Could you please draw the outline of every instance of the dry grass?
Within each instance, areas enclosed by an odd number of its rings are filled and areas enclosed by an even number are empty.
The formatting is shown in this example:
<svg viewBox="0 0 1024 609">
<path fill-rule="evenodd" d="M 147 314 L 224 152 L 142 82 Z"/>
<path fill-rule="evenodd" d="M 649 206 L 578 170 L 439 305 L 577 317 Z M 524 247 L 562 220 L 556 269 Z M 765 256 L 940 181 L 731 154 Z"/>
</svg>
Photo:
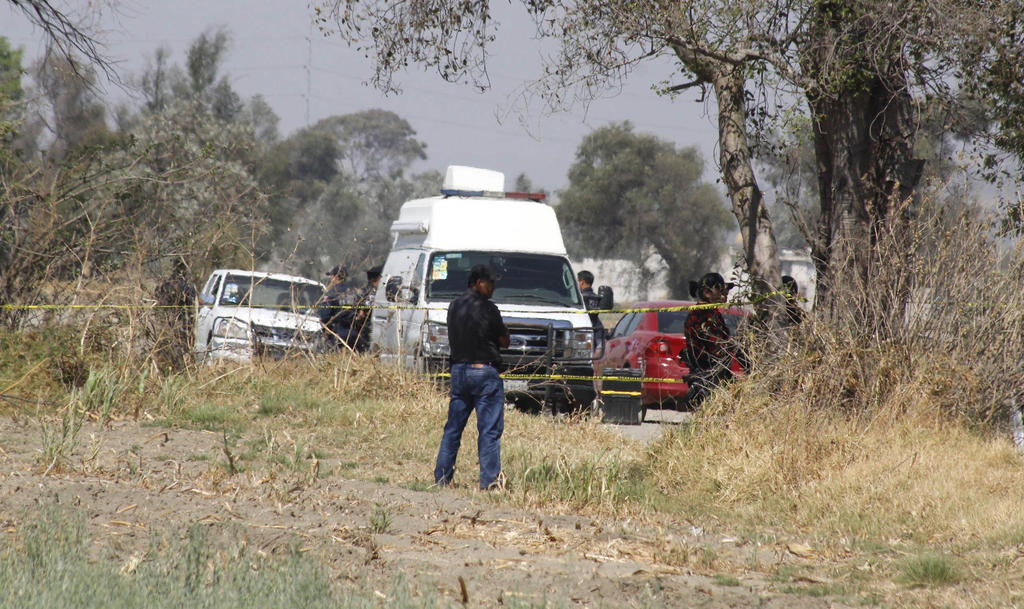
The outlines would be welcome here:
<svg viewBox="0 0 1024 609">
<path fill-rule="evenodd" d="M 923 407 L 895 416 L 890 410 L 869 418 L 809 408 L 803 403 L 756 401 L 742 394 L 750 388 L 738 388 L 718 396 L 718 407 L 704 411 L 694 429 L 676 434 L 656 449 L 650 469 L 661 472 L 661 490 L 679 501 L 679 509 L 692 514 L 755 527 L 767 526 L 805 534 L 820 544 L 835 546 L 836 552 L 863 538 L 883 543 L 950 543 L 963 550 L 1020 537 L 1024 522 L 1019 506 L 1024 480 L 1024 465 L 1007 438 L 982 435 L 946 418 L 939 409 Z M 743 406 L 722 407 L 731 397 Z"/>
<path fill-rule="evenodd" d="M 747 532 L 752 539 L 800 541 L 831 566 L 830 587 L 870 589 L 891 606 L 1006 606 L 1019 601 L 1019 567 L 1024 557 L 1024 464 L 1003 429 L 1010 399 L 1022 395 L 1024 349 L 1024 253 L 1004 252 L 968 219 L 955 225 L 923 224 L 909 238 L 915 245 L 907 255 L 906 237 L 879 249 L 872 290 L 842 290 L 833 309 L 813 316 L 799 330 L 752 345 L 755 373 L 713 395 L 693 422 L 650 447 L 628 442 L 589 419 L 563 421 L 508 411 L 502 451 L 510 492 L 486 496 L 526 507 L 644 517 L 652 521 L 685 519 L 710 528 Z M 428 489 L 448 399 L 427 381 L 364 356 L 341 354 L 312 359 L 206 366 L 173 374 L 146 355 L 146 316 L 81 314 L 61 326 L 1 337 L 0 391 L 29 398 L 31 407 L 5 400 L 7 411 L 57 416 L 93 372 L 111 382 L 85 416 L 141 419 L 222 432 L 231 471 L 265 467 L 296 476 L 363 478 Z M 476 432 L 472 422 L 464 435 L 456 478 L 457 492 L 477 492 Z M 684 552 L 678 563 L 728 571 L 712 557 Z"/>
<path fill-rule="evenodd" d="M 696 417 L 694 425 L 669 437 L 652 451 L 649 471 L 659 472 L 658 489 L 676 501 L 669 509 L 695 519 L 809 544 L 817 555 L 835 561 L 847 581 L 884 578 L 894 585 L 882 595 L 898 606 L 1006 606 L 1021 599 L 1013 594 L 1024 554 L 1024 513 L 1020 509 L 1024 479 L 1024 461 L 1006 432 L 1010 400 L 1024 393 L 1020 364 L 1024 359 L 1024 291 L 1020 290 L 1024 256 L 1020 250 L 1005 252 L 968 220 L 948 229 L 936 224 L 918 226 L 920 248 L 898 260 L 896 248 L 879 250 L 875 291 L 842 290 L 832 311 L 820 312 L 792 334 L 753 344 L 755 372 L 743 381 L 719 390 Z"/>
</svg>

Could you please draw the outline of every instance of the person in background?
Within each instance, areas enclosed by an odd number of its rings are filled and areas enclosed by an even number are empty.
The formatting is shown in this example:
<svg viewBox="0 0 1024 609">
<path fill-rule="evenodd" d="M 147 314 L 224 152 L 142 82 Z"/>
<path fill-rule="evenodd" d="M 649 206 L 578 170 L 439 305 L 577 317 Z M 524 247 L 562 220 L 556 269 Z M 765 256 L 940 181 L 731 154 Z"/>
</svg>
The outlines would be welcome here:
<svg viewBox="0 0 1024 609">
<path fill-rule="evenodd" d="M 801 324 L 807 314 L 799 304 L 800 298 L 799 287 L 795 279 L 792 276 L 786 275 L 781 276 L 782 288 L 781 290 L 784 294 L 786 299 L 785 308 L 785 319 L 791 325 L 795 326 Z"/>
<path fill-rule="evenodd" d="M 358 292 L 351 286 L 345 283 L 347 276 L 347 268 L 339 264 L 334 266 L 326 273 L 329 279 L 324 299 L 318 309 L 319 318 L 325 330 L 327 350 L 339 350 L 345 347 L 353 348 L 356 336 L 354 329 Z"/>
<path fill-rule="evenodd" d="M 159 340 L 157 350 L 164 353 L 173 368 L 179 370 L 183 368 L 191 355 L 194 336 L 194 328 L 196 291 L 189 280 L 187 264 L 184 259 L 179 257 L 175 261 L 170 274 L 156 288 L 155 296 L 166 328 L 165 340 Z"/>
<path fill-rule="evenodd" d="M 706 398 L 717 384 L 730 377 L 733 354 L 729 348 L 730 332 L 719 308 L 713 305 L 726 302 L 727 296 L 735 284 L 725 282 L 719 273 L 707 273 L 698 281 L 691 281 L 689 287 L 690 295 L 697 299 L 697 307 L 691 310 L 684 325 L 685 346 L 679 356 L 690 369 L 688 378 L 689 388 L 685 398 L 686 402 L 694 407 Z"/>
<path fill-rule="evenodd" d="M 368 351 L 371 343 L 372 333 L 371 307 L 382 275 L 382 267 L 378 265 L 366 270 L 367 284 L 363 289 L 358 300 L 359 307 L 355 313 L 355 329 L 356 335 L 354 349 L 358 352 L 364 352 Z"/>
<path fill-rule="evenodd" d="M 589 310 L 596 310 L 601 308 L 601 296 L 593 291 L 594 276 L 592 272 L 586 270 L 582 270 L 577 273 L 578 284 L 583 298 L 585 307 Z M 594 330 L 595 344 L 596 349 L 605 336 L 604 326 L 597 313 L 590 313 L 589 315 Z"/>
<path fill-rule="evenodd" d="M 449 304 L 447 320 L 451 353 L 450 403 L 434 471 L 435 482 L 441 486 L 449 485 L 452 481 L 462 435 L 470 414 L 476 410 L 478 432 L 479 484 L 481 490 L 503 490 L 504 478 L 501 472 L 500 441 L 503 431 L 504 396 L 503 382 L 499 375 L 501 364 L 500 349 L 509 346 L 509 332 L 496 305 L 490 299 L 494 292 L 496 279 L 494 272 L 486 265 L 478 264 L 469 270 L 467 291 Z"/>
</svg>

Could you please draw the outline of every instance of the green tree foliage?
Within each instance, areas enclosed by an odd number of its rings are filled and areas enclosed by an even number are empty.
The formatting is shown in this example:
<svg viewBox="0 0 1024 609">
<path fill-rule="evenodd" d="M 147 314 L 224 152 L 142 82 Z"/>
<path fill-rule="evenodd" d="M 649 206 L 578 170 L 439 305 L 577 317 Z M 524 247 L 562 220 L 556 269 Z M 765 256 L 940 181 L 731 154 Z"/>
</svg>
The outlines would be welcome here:
<svg viewBox="0 0 1024 609">
<path fill-rule="evenodd" d="M 230 36 L 222 28 L 201 33 L 187 49 L 184 68 L 173 63 L 167 49 L 158 48 L 137 81 L 144 95 L 138 114 L 128 122 L 137 146 L 150 151 L 146 161 L 138 166 L 139 176 L 170 171 L 179 171 L 182 179 L 160 184 L 142 180 L 132 196 L 163 215 L 164 238 L 149 242 L 160 245 L 153 252 L 158 259 L 172 253 L 192 253 L 203 268 L 231 262 L 248 266 L 268 256 L 258 246 L 270 232 L 270 201 L 261 188 L 260 171 L 268 147 L 277 142 L 277 118 L 262 96 L 244 100 L 234 91 L 222 67 L 230 48 Z M 193 177 L 217 174 L 205 187 Z"/>
<path fill-rule="evenodd" d="M 1002 0 L 981 3 L 952 0 L 904 4 L 887 0 L 806 0 L 731 2 L 705 0 L 616 2 L 551 0 L 512 3 L 532 16 L 540 44 L 549 43 L 540 77 L 528 88 L 554 109 L 595 98 L 620 86 L 638 65 L 654 58 L 674 57 L 678 71 L 667 77 L 663 92 L 674 93 L 695 87 L 714 96 L 718 113 L 720 168 L 743 239 L 745 260 L 753 282 L 778 285 L 776 240 L 752 163 L 751 147 L 761 133 L 779 117 L 780 97 L 801 99 L 801 110 L 812 122 L 819 214 L 812 244 L 820 281 L 818 295 L 827 297 L 829 284 L 853 281 L 867 290 L 871 281 L 873 252 L 886 230 L 903 230 L 902 206 L 919 181 L 922 165 L 914 154 L 913 139 L 921 124 L 920 105 L 932 99 L 957 109 L 960 85 L 988 85 L 1006 105 L 995 118 L 1006 120 L 1019 97 L 1022 0 Z M 333 28 L 376 58 L 376 84 L 393 90 L 395 76 L 411 62 L 435 68 L 446 80 L 488 87 L 487 60 L 499 24 L 487 0 L 469 4 L 447 0 L 403 10 L 383 1 L 333 0 L 315 10 L 324 28 Z M 1009 133 L 1020 120 L 1002 125 Z"/>
<path fill-rule="evenodd" d="M 758 168 L 766 183 L 771 195 L 769 204 L 779 246 L 792 249 L 806 248 L 813 242 L 820 218 L 820 197 L 812 123 L 804 117 L 791 121 L 787 128 L 764 133 L 757 151 Z M 920 127 L 912 140 L 914 156 L 925 161 L 919 188 L 914 192 L 911 205 L 905 211 L 909 214 L 916 214 L 924 195 L 940 202 L 951 221 L 974 205 L 969 177 L 982 168 L 964 159 L 963 151 L 969 147 L 967 134 L 982 128 L 984 118 L 978 113 L 968 114 L 968 103 L 953 116 L 941 103 L 923 107 Z"/>
<path fill-rule="evenodd" d="M 6 38 L 0 36 L 0 162 L 10 154 L 10 145 L 14 137 L 20 112 L 19 108 L 23 93 L 21 81 L 23 76 L 22 59 L 23 53 L 21 49 L 13 49 Z"/>
<path fill-rule="evenodd" d="M 115 271 L 124 268 L 150 268 L 168 253 L 184 254 L 198 266 L 248 260 L 253 232 L 259 232 L 261 209 L 255 182 L 242 165 L 232 160 L 232 146 L 244 141 L 244 134 L 235 133 L 194 113 L 185 105 L 178 106 L 181 115 L 165 114 L 149 116 L 133 135 L 111 142 L 102 148 L 87 148 L 67 153 L 59 162 L 43 169 L 33 160 L 10 159 L 0 173 L 4 186 L 0 194 L 0 302 L 34 303 L 42 298 L 61 303 L 63 294 L 44 292 L 51 282 Z M 6 323 L 17 325 L 24 315 L 20 310 L 5 312 Z M 202 132 L 210 139 L 200 139 L 180 128 L 190 121 L 196 132 Z"/>
<path fill-rule="evenodd" d="M 0 159 L 0 301 L 27 303 L 55 298 L 44 291 L 55 282 L 131 269 L 157 276 L 164 274 L 167 260 L 184 256 L 197 278 L 210 268 L 223 265 L 280 269 L 319 276 L 327 265 L 346 261 L 354 270 L 381 262 L 390 245 L 390 225 L 403 201 L 438 191 L 442 177 L 436 172 L 408 176 L 410 164 L 426 158 L 425 147 L 405 120 L 389 112 L 374 110 L 332 117 L 281 140 L 276 115 L 260 95 L 244 101 L 233 89 L 222 68 L 231 39 L 223 29 L 202 33 L 188 49 L 183 67 L 174 63 L 169 52 L 158 48 L 143 73 L 133 80 L 144 94 L 138 108 L 118 108 L 115 131 L 106 125 L 108 106 L 96 95 L 94 75 L 76 59 L 64 66 L 58 54 L 32 71 L 35 95 L 22 95 L 31 120 L 11 124 L 8 140 L 30 143 Z M 0 45 L 0 83 L 12 98 L 21 92 L 2 76 L 20 73 L 20 54 Z M 17 326 L 22 314 L 13 311 L 4 321 Z"/>
<path fill-rule="evenodd" d="M 22 97 L 23 92 L 21 82 L 23 74 L 22 64 L 23 50 L 12 48 L 8 40 L 0 36 L 0 99 L 9 102 L 18 102 Z"/>
<path fill-rule="evenodd" d="M 721 256 L 730 220 L 728 212 L 715 188 L 701 181 L 703 161 L 695 148 L 676 150 L 673 145 L 651 135 L 634 133 L 631 123 L 625 122 L 598 129 L 585 137 L 577 150 L 575 162 L 569 172 L 570 185 L 560 196 L 560 202 L 556 209 L 573 254 L 579 255 L 627 258 L 635 263 L 639 272 L 647 258 L 655 252 L 665 260 L 669 271 L 669 285 L 675 298 L 687 298 L 687 282 L 716 267 Z"/>
<path fill-rule="evenodd" d="M 191 74 L 175 66 L 160 52 L 142 80 L 146 100 L 136 113 L 123 113 L 118 122 L 125 130 L 112 133 L 106 125 L 106 105 L 96 97 L 89 71 L 80 67 L 77 74 L 56 54 L 33 73 L 44 104 L 33 106 L 34 115 L 53 132 L 52 142 L 35 137 L 29 120 L 15 137 L 42 141 L 40 152 L 13 156 L 0 169 L 0 300 L 27 303 L 42 297 L 46 283 L 130 268 L 162 275 L 161 261 L 183 255 L 198 274 L 213 266 L 258 264 L 263 254 L 254 247 L 268 227 L 267 197 L 262 194 L 255 172 L 266 142 L 276 139 L 276 118 L 261 98 L 243 104 L 219 72 L 227 36 L 203 34 L 189 50 Z M 7 323 L 18 324 L 20 312 L 9 313 Z"/>
<path fill-rule="evenodd" d="M 276 264 L 286 265 L 296 271 L 315 276 L 336 263 L 343 262 L 355 268 L 380 263 L 390 247 L 390 224 L 397 216 L 400 205 L 409 198 L 438 192 L 442 178 L 434 172 L 406 178 L 406 172 L 413 162 L 426 158 L 425 144 L 415 138 L 415 132 L 407 122 L 393 113 L 381 110 L 369 110 L 357 113 L 328 117 L 271 146 L 260 165 L 259 176 L 265 189 L 272 193 L 271 232 L 265 242 Z"/>
<path fill-rule="evenodd" d="M 106 106 L 97 94 L 95 72 L 88 66 L 77 66 L 60 55 L 51 55 L 33 65 L 32 74 L 35 92 L 44 103 L 38 106 L 36 112 L 29 115 L 23 132 L 44 134 L 42 138 L 35 143 L 47 150 L 47 158 L 58 159 L 78 147 L 104 145 L 112 136 L 106 121 Z"/>
<path fill-rule="evenodd" d="M 185 253 L 204 265 L 240 264 L 248 266 L 258 254 L 252 249 L 267 227 L 267 202 L 251 169 L 252 148 L 256 146 L 251 126 L 245 123 L 221 121 L 213 113 L 197 113 L 194 106 L 184 101 L 169 105 L 164 111 L 144 116 L 133 131 L 130 145 L 114 151 L 107 158 L 108 162 L 131 166 L 125 176 L 126 187 L 118 195 L 136 222 L 132 240 L 148 249 L 149 257 L 158 259 L 170 253 Z"/>
<path fill-rule="evenodd" d="M 413 162 L 426 159 L 426 144 L 414 138 L 415 132 L 407 122 L 390 111 L 374 109 L 327 119 L 345 148 L 343 161 L 349 174 L 362 181 L 396 177 L 403 173 Z"/>
</svg>

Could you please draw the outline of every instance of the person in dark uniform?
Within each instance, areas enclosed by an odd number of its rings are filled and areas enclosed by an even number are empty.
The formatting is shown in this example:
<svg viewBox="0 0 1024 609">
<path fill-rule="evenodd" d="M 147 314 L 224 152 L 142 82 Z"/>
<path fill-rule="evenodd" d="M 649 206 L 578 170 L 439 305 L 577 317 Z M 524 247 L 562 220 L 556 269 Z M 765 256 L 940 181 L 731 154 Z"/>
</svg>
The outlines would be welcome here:
<svg viewBox="0 0 1024 609">
<path fill-rule="evenodd" d="M 327 274 L 329 279 L 324 299 L 318 309 L 318 315 L 325 330 L 326 346 L 327 350 L 338 350 L 346 347 L 352 347 L 355 342 L 356 334 L 354 330 L 356 310 L 353 306 L 357 304 L 358 292 L 355 288 L 345 283 L 347 276 L 347 269 L 341 265 L 335 265 Z"/>
<path fill-rule="evenodd" d="M 443 432 L 434 472 L 435 483 L 444 486 L 451 483 L 463 432 L 472 411 L 476 410 L 478 433 L 478 454 L 480 466 L 479 484 L 481 489 L 501 489 L 503 485 L 500 456 L 500 440 L 503 430 L 504 397 L 503 382 L 499 375 L 501 363 L 500 349 L 509 346 L 509 332 L 496 305 L 490 300 L 495 288 L 496 277 L 490 267 L 481 264 L 472 267 L 468 276 L 468 290 L 449 304 L 447 320 L 451 358 L 451 384 L 448 417 Z"/>
<path fill-rule="evenodd" d="M 690 311 L 684 325 L 684 336 L 687 344 L 679 355 L 691 370 L 688 378 L 689 388 L 685 398 L 686 403 L 696 406 L 707 397 L 715 386 L 732 375 L 731 369 L 733 354 L 729 348 L 730 332 L 719 308 L 712 305 L 726 302 L 728 292 L 733 288 L 735 284 L 725 282 L 720 274 L 712 272 L 705 274 L 698 282 L 690 281 L 690 294 L 698 300 L 698 307 Z"/>
<path fill-rule="evenodd" d="M 184 259 L 179 258 L 175 262 L 170 274 L 156 289 L 156 300 L 166 327 L 164 339 L 158 341 L 157 351 L 165 354 L 173 369 L 182 369 L 192 353 L 196 292 L 188 277 L 188 270 Z"/>
<path fill-rule="evenodd" d="M 782 287 L 781 291 L 785 294 L 785 315 L 784 319 L 792 326 L 797 326 L 804 320 L 806 313 L 800 305 L 799 287 L 795 279 L 792 276 L 786 275 L 781 276 Z"/>
<path fill-rule="evenodd" d="M 601 308 L 601 303 L 602 297 L 596 293 L 593 289 L 594 276 L 592 272 L 586 270 L 582 270 L 577 273 L 578 282 L 586 309 L 591 310 L 596 310 Z M 589 314 L 594 329 L 595 343 L 595 347 L 599 346 L 599 341 L 603 340 L 605 332 L 603 324 L 597 313 Z"/>
<path fill-rule="evenodd" d="M 367 284 L 362 290 L 357 303 L 360 308 L 356 309 L 354 321 L 355 341 L 354 349 L 358 352 L 365 352 L 369 350 L 372 335 L 371 308 L 382 273 L 382 267 L 378 265 L 366 270 Z"/>
</svg>

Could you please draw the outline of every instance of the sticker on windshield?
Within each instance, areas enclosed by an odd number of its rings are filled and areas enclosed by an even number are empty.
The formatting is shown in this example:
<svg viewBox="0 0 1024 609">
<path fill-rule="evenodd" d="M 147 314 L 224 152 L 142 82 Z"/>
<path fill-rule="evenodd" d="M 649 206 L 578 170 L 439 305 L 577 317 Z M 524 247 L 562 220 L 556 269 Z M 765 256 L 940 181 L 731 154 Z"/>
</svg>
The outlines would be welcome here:
<svg viewBox="0 0 1024 609">
<path fill-rule="evenodd" d="M 447 260 L 443 258 L 435 258 L 433 261 L 431 280 L 443 280 L 447 279 L 448 273 L 447 264 Z"/>
<path fill-rule="evenodd" d="M 447 257 L 451 259 L 455 259 L 462 258 L 462 253 L 450 253 L 446 255 L 448 256 Z"/>
</svg>

